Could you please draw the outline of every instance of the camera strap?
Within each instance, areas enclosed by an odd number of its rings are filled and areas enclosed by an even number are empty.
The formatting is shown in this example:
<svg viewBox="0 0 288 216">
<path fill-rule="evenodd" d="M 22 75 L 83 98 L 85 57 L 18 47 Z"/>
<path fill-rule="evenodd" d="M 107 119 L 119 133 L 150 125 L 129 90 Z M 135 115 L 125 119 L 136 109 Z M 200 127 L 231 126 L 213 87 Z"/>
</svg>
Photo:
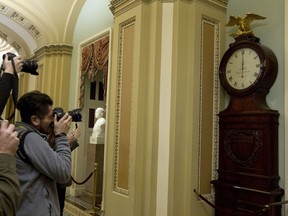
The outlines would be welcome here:
<svg viewBox="0 0 288 216">
<path fill-rule="evenodd" d="M 12 90 L 12 98 L 14 107 L 13 108 L 13 112 L 9 117 L 7 120 L 10 121 L 13 119 L 15 115 L 16 105 L 18 97 L 18 90 L 19 82 L 18 73 L 17 75 L 15 64 L 13 59 L 11 59 L 12 64 L 14 73 L 13 87 Z"/>
<path fill-rule="evenodd" d="M 31 132 L 33 132 L 28 130 L 26 131 L 21 135 L 18 149 L 17 150 L 17 154 L 21 160 L 22 158 L 22 160 L 27 163 L 32 164 L 28 156 L 25 151 L 24 147 L 24 143 L 26 135 Z"/>
</svg>

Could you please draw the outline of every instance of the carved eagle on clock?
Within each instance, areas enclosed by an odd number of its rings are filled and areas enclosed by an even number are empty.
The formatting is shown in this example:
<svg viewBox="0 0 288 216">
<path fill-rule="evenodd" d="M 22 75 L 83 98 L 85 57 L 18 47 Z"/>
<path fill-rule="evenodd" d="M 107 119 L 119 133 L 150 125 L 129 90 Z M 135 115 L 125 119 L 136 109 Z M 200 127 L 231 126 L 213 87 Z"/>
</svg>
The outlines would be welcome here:
<svg viewBox="0 0 288 216">
<path fill-rule="evenodd" d="M 252 30 L 249 24 L 255 20 L 258 20 L 265 19 L 267 18 L 253 13 L 247 13 L 245 17 L 243 18 L 239 16 L 237 17 L 231 15 L 229 20 L 226 26 L 235 26 L 235 24 L 238 28 L 238 31 L 231 34 L 230 36 L 236 37 L 244 35 L 254 35 Z"/>
</svg>

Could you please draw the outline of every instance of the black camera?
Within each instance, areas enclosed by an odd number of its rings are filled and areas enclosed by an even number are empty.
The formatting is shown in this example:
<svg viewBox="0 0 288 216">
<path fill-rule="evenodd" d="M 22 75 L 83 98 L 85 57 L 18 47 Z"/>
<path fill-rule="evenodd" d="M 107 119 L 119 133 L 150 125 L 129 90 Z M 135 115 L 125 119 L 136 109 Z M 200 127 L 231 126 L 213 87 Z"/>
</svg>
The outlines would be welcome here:
<svg viewBox="0 0 288 216">
<path fill-rule="evenodd" d="M 29 73 L 33 75 L 39 75 L 38 71 L 37 73 L 38 66 L 37 62 L 34 60 L 23 60 L 23 66 L 21 71 L 24 72 Z M 13 60 L 14 56 L 15 57 L 17 56 L 13 53 L 7 52 L 9 53 L 6 53 L 7 56 L 8 54 L 8 60 Z M 5 58 L 5 57 L 5 53 L 2 58 L 3 58 L 3 62 Z M 2 69 L 3 67 L 3 63 L 1 67 Z"/>
<path fill-rule="evenodd" d="M 68 111 L 68 114 L 72 117 L 72 121 L 75 122 L 81 122 L 82 120 L 82 116 L 80 112 L 82 110 L 78 109 L 75 109 L 71 111 Z M 64 110 L 60 107 L 55 107 L 53 110 L 53 114 L 57 116 L 57 120 L 59 121 L 65 114 Z"/>
</svg>

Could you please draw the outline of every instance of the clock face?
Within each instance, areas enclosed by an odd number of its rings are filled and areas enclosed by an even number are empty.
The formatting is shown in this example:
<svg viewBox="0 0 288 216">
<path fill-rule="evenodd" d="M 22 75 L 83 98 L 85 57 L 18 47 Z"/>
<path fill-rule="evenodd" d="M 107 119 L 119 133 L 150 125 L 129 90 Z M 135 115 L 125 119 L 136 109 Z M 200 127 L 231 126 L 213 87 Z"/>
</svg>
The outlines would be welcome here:
<svg viewBox="0 0 288 216">
<path fill-rule="evenodd" d="M 261 75 L 261 61 L 259 56 L 254 49 L 246 47 L 242 47 L 244 48 L 240 48 L 233 52 L 228 61 L 226 65 L 225 74 L 226 79 L 228 84 L 233 88 L 237 90 L 241 90 L 246 89 L 252 86 L 257 80 Z"/>
<path fill-rule="evenodd" d="M 219 67 L 219 76 L 222 87 L 233 97 L 245 97 L 254 93 L 262 93 L 267 94 L 277 77 L 278 65 L 277 59 L 275 55 L 272 50 L 258 42 L 247 40 L 241 40 L 229 45 L 228 50 L 224 54 L 221 60 Z"/>
</svg>

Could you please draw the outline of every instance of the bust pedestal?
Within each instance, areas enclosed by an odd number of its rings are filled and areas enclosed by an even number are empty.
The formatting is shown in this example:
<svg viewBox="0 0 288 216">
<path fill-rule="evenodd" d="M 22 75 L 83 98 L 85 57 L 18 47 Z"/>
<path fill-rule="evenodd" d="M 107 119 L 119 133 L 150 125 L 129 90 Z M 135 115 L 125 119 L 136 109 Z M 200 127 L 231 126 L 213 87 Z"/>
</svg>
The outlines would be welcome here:
<svg viewBox="0 0 288 216">
<path fill-rule="evenodd" d="M 104 136 L 90 136 L 90 144 L 104 144 Z"/>
<path fill-rule="evenodd" d="M 89 175 L 94 168 L 94 164 L 96 163 L 98 164 L 97 168 L 97 172 L 96 195 L 96 200 L 95 206 L 100 206 L 102 202 L 103 181 L 103 174 L 104 156 L 104 138 L 102 139 L 96 138 L 98 137 L 94 137 L 90 136 L 90 142 L 88 146 L 87 165 L 87 175 Z M 90 204 L 93 204 L 93 198 L 94 186 L 93 179 L 86 182 L 85 187 L 86 191 L 85 196 L 89 198 L 89 202 L 91 199 L 92 203 Z M 99 142 L 102 140 L 103 142 Z"/>
</svg>

